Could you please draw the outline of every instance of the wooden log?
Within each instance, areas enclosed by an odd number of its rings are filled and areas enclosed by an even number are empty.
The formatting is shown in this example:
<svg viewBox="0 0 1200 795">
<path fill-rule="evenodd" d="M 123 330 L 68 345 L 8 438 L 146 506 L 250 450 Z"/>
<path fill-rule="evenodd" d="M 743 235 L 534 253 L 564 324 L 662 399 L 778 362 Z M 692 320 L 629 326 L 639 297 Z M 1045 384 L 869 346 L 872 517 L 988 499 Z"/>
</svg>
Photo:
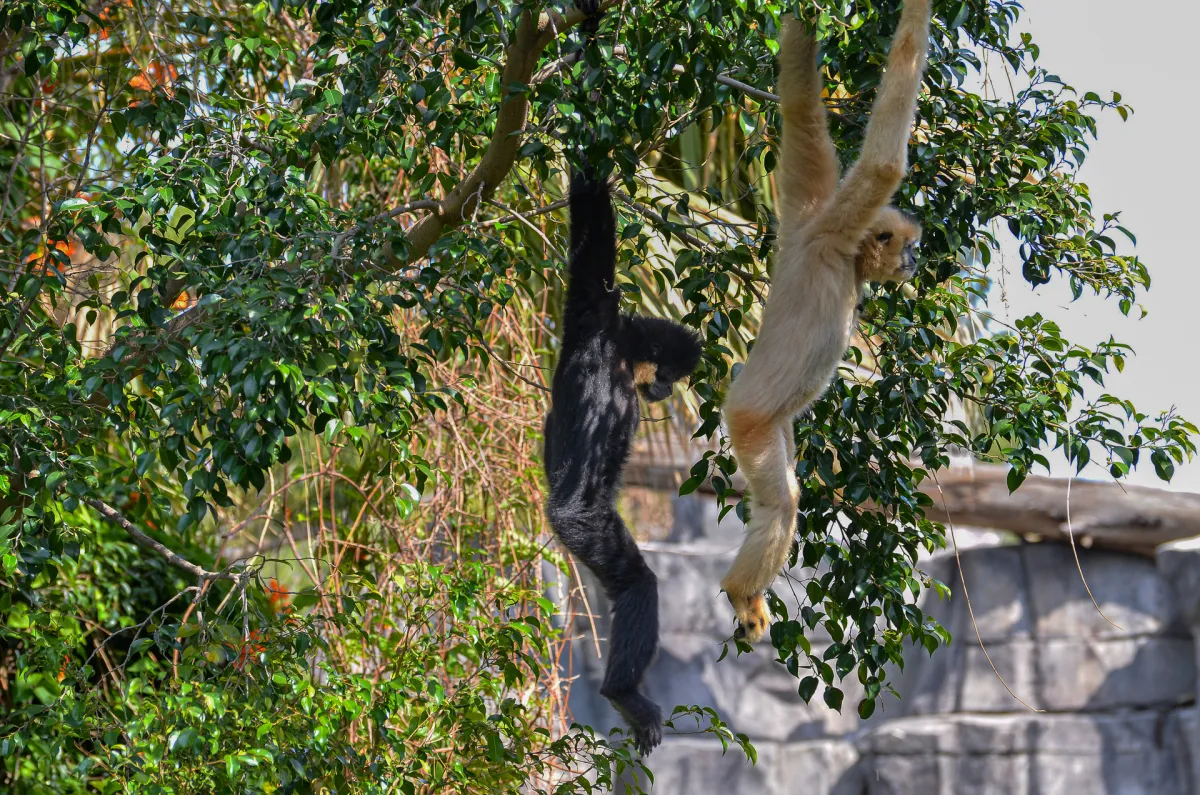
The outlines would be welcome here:
<svg viewBox="0 0 1200 795">
<path fill-rule="evenodd" d="M 1050 540 L 1066 540 L 1072 532 L 1078 544 L 1148 554 L 1162 543 L 1200 535 L 1200 495 L 1124 484 L 1114 481 L 1091 481 L 1031 476 L 1013 494 L 1009 494 L 1005 467 L 978 465 L 971 468 L 952 469 L 923 484 L 922 489 L 935 503 L 925 511 L 928 517 L 936 521 L 1015 532 L 1025 537 L 1036 536 Z"/>
<path fill-rule="evenodd" d="M 978 464 L 945 470 L 921 485 L 934 504 L 925 510 L 929 519 L 946 524 L 1012 532 L 1029 541 L 1046 540 L 1067 540 L 1072 530 L 1077 544 L 1152 556 L 1157 545 L 1200 535 L 1200 495 L 1118 483 L 1029 476 L 1015 493 L 1008 493 L 1006 467 Z M 674 491 L 688 477 L 692 461 L 652 461 L 636 455 L 625 470 L 625 484 Z M 698 491 L 712 493 L 711 485 L 705 482 Z M 735 476 L 735 488 L 741 488 L 745 483 Z"/>
</svg>

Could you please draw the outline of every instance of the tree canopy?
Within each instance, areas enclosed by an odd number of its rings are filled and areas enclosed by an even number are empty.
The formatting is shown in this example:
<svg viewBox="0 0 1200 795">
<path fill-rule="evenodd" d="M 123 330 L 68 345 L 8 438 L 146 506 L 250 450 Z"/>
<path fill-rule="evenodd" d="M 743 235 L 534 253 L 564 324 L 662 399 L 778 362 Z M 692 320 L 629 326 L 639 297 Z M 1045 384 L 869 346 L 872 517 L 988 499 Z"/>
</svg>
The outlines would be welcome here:
<svg viewBox="0 0 1200 795">
<path fill-rule="evenodd" d="M 770 277 L 778 116 L 772 93 L 778 21 L 794 4 L 706 0 L 612 1 L 590 45 L 570 4 L 472 0 L 260 0 L 12 0 L 0 7 L 0 748 L 5 783 L 23 791 L 485 792 L 602 786 L 632 759 L 618 740 L 565 729 L 561 606 L 546 599 L 548 581 L 574 579 L 543 523 L 538 448 L 562 290 L 566 177 L 572 165 L 588 161 L 616 179 L 625 305 L 682 320 L 704 337 L 704 362 L 671 416 L 711 447 L 681 491 L 710 480 L 731 511 L 740 509 L 717 407 L 752 338 Z M 920 486 L 958 451 L 1008 465 L 1014 490 L 1053 446 L 1078 466 L 1102 460 L 1117 478 L 1147 460 L 1164 480 L 1195 451 L 1193 425 L 1170 413 L 1145 413 L 1117 396 L 1084 394 L 1130 354 L 1118 340 L 1068 341 L 1046 316 L 1003 325 L 987 313 L 994 254 L 1013 246 L 1031 285 L 1059 278 L 1134 311 L 1151 278 L 1117 216 L 1094 214 L 1087 187 L 1075 179 L 1102 111 L 1129 114 L 1120 96 L 1079 91 L 1042 69 L 1015 0 L 936 0 L 930 61 L 900 205 L 924 224 L 920 276 L 908 288 L 870 291 L 844 374 L 796 427 L 804 518 L 796 560 L 806 577 L 773 600 L 772 644 L 803 695 L 842 708 L 842 679 L 856 677 L 866 696 L 851 708 L 870 716 L 904 653 L 949 639 L 913 602 L 932 583 L 915 568 L 918 553 L 945 545 L 943 527 L 924 519 Z M 825 50 L 832 132 L 847 163 L 856 153 L 900 6 L 891 0 L 806 0 Z M 678 715 L 753 754 L 709 709 Z M 806 636 L 820 624 L 836 642 L 815 650 Z"/>
</svg>

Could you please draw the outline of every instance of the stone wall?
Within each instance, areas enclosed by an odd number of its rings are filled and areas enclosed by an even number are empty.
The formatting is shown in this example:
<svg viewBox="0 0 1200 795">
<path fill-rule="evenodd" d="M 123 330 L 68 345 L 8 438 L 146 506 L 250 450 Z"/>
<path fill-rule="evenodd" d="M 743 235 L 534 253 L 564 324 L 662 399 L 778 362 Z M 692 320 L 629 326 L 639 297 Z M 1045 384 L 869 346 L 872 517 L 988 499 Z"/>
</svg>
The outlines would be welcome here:
<svg viewBox="0 0 1200 795">
<path fill-rule="evenodd" d="M 1185 544 L 1160 552 L 1159 563 L 1135 555 L 1080 549 L 1079 558 L 1101 612 L 1089 600 L 1069 547 L 1058 544 L 997 545 L 997 534 L 958 528 L 962 563 L 980 636 L 1009 689 L 998 679 L 976 639 L 952 553 L 924 561 L 923 570 L 953 587 L 955 598 L 940 603 L 935 596 L 923 606 L 954 635 L 954 643 L 931 656 L 914 649 L 893 680 L 903 699 L 890 698 L 869 722 L 860 722 L 850 705 L 842 715 L 825 708 L 819 694 L 807 705 L 796 694 L 797 681 L 775 662 L 766 642 L 753 653 L 717 660 L 733 626 L 733 615 L 717 584 L 736 550 L 743 528 L 732 516 L 718 525 L 713 498 L 693 495 L 674 499 L 672 526 L 642 548 L 660 580 L 661 653 L 646 682 L 647 691 L 668 710 L 678 703 L 713 707 L 737 731 L 751 736 L 758 751 L 757 766 L 704 735 L 669 733 L 650 761 L 658 794 L 955 795 L 959 793 L 1177 795 L 1200 792 L 1200 713 L 1195 709 L 1196 667 L 1191 627 L 1200 621 L 1200 551 Z M 621 721 L 596 691 L 602 669 L 590 627 L 603 639 L 608 631 L 603 593 L 585 578 L 592 618 L 576 622 L 572 653 L 574 673 L 583 675 L 569 691 L 574 719 L 603 730 Z M 859 696 L 847 685 L 845 704 L 856 704 Z M 813 636 L 815 649 L 830 640 Z"/>
</svg>

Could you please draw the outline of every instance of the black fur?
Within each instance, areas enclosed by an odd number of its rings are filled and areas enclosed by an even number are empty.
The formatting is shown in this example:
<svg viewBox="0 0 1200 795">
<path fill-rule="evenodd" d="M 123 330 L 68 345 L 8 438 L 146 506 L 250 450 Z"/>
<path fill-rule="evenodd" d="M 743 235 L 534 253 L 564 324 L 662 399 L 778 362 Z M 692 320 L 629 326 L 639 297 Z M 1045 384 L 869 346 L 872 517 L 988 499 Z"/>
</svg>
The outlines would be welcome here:
<svg viewBox="0 0 1200 795">
<path fill-rule="evenodd" d="M 615 278 L 615 223 L 607 184 L 576 174 L 570 192 L 571 232 L 570 274 L 562 326 L 562 350 L 552 383 L 552 408 L 545 423 L 545 464 L 550 490 L 547 512 L 550 524 L 565 546 L 599 578 L 613 607 L 608 659 L 601 691 L 629 722 L 638 750 L 645 755 L 662 740 L 662 711 L 638 689 L 654 657 L 658 642 L 658 604 L 656 579 L 615 509 L 621 475 L 640 419 L 637 390 L 650 402 L 670 395 L 673 383 L 693 373 L 701 353 L 699 340 L 690 330 L 671 321 L 621 314 Z M 655 382 L 635 388 L 633 373 L 638 362 L 652 362 L 658 367 Z"/>
<path fill-rule="evenodd" d="M 575 0 L 576 6 L 587 15 L 580 26 L 582 32 L 590 39 L 594 38 L 598 30 L 600 20 L 602 16 L 601 5 L 602 0 Z"/>
</svg>

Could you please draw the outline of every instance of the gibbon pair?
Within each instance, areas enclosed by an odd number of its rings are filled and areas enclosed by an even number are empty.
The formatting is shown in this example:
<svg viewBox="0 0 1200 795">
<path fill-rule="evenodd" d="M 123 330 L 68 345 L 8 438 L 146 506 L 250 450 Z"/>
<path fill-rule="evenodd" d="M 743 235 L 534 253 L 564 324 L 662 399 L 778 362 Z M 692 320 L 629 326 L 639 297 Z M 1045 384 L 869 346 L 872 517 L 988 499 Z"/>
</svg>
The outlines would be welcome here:
<svg viewBox="0 0 1200 795">
<path fill-rule="evenodd" d="M 846 348 L 862 282 L 899 280 L 913 276 L 919 227 L 887 203 L 906 171 L 906 149 L 927 48 L 929 0 L 907 1 L 858 162 L 839 186 L 836 154 L 824 120 L 815 40 L 792 20 L 785 20 L 780 57 L 780 87 L 785 136 L 779 171 L 781 200 L 778 256 L 773 286 L 757 342 L 723 407 L 735 452 L 747 478 L 754 502 L 747 537 L 722 585 L 737 613 L 739 632 L 752 641 L 760 638 L 768 623 L 763 594 L 788 558 L 794 534 L 799 490 L 793 468 L 792 420 L 825 390 Z M 674 383 L 693 373 L 702 352 L 698 337 L 687 328 L 667 320 L 621 314 L 615 276 L 616 233 L 607 183 L 576 173 L 570 188 L 571 248 L 560 358 L 552 380 L 552 407 L 546 419 L 544 460 L 550 492 L 547 508 L 548 521 L 565 546 L 598 577 L 613 607 L 608 659 L 601 691 L 629 722 L 638 752 L 647 753 L 661 741 L 662 710 L 639 690 L 658 644 L 657 582 L 617 512 L 615 498 L 639 420 L 638 393 L 651 402 L 669 397 Z"/>
</svg>

